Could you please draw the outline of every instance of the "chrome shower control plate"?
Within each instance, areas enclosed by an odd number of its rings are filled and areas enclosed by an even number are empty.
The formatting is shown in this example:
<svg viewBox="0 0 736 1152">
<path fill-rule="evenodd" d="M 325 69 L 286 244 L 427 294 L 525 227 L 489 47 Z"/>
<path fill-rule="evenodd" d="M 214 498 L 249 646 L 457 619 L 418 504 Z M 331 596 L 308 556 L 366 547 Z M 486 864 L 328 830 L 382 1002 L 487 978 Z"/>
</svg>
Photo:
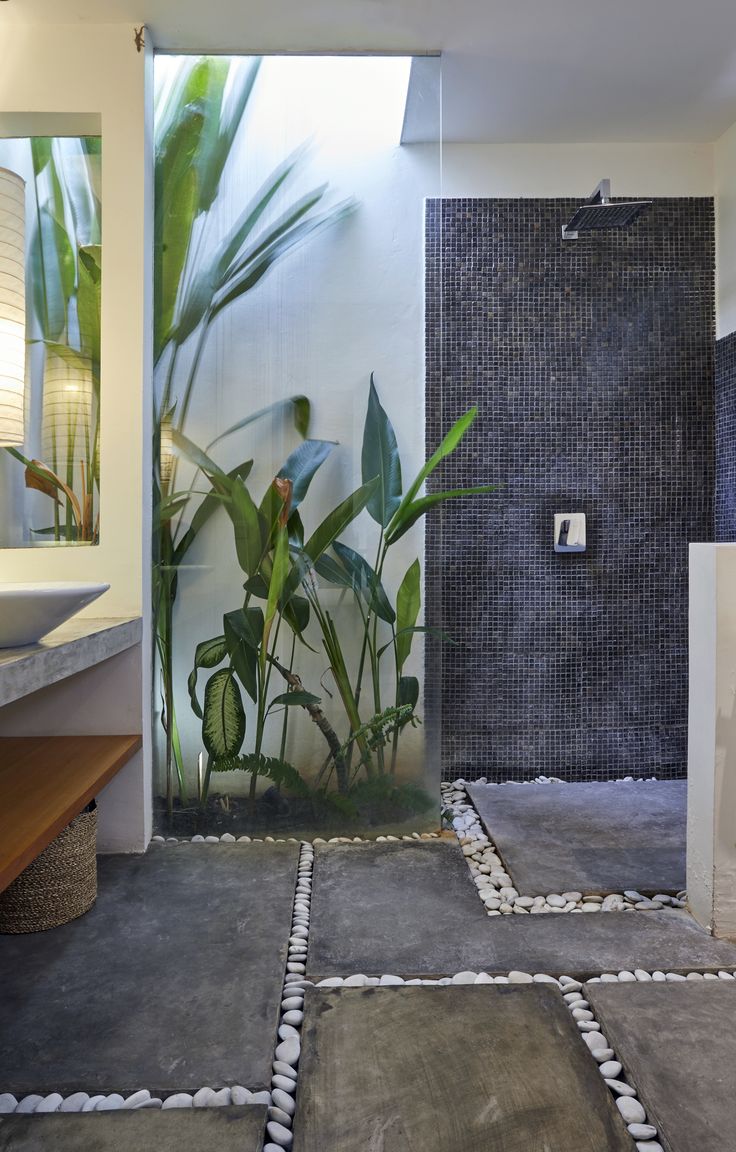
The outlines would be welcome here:
<svg viewBox="0 0 736 1152">
<path fill-rule="evenodd" d="M 586 548 L 586 520 L 585 513 L 579 512 L 554 514 L 554 527 L 553 544 L 555 552 L 584 552 Z"/>
</svg>

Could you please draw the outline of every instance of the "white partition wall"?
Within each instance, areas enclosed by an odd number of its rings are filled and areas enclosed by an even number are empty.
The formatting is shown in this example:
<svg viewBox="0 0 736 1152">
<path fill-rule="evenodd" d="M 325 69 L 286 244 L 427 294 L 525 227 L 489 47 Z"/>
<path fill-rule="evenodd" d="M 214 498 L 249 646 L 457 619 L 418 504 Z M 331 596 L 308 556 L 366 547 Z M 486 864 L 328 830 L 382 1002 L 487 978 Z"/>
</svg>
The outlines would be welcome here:
<svg viewBox="0 0 736 1152">
<path fill-rule="evenodd" d="M 118 661 L 107 689 L 92 676 L 111 709 L 104 718 L 109 730 L 131 731 L 135 710 L 144 739 L 144 755 L 135 758 L 121 775 L 114 842 L 116 850 L 142 850 L 151 834 L 150 793 L 151 660 L 150 643 L 150 376 L 150 298 L 152 247 L 151 45 L 138 44 L 132 24 L 58 26 L 20 23 L 3 27 L 3 66 L 0 72 L 0 135 L 57 135 L 102 130 L 102 161 L 101 470 L 100 544 L 92 547 L 0 549 L 0 581 L 78 580 L 107 581 L 111 586 L 103 603 L 85 611 L 85 616 L 144 617 L 143 642 L 134 649 L 136 665 Z M 93 706 L 76 714 L 75 735 L 98 731 L 100 718 Z"/>
<path fill-rule="evenodd" d="M 736 939 L 736 544 L 690 544 L 690 558 L 688 810 L 687 875 L 689 905 L 697 920 L 716 936 Z"/>
</svg>

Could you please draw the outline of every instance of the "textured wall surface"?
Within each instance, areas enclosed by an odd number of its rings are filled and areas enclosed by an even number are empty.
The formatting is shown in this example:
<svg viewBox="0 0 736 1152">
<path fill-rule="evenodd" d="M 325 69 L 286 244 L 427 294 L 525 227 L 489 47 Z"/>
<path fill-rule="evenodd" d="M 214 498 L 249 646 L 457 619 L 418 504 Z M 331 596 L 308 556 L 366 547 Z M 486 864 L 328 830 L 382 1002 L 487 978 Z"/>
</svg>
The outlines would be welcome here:
<svg viewBox="0 0 736 1152">
<path fill-rule="evenodd" d="M 458 643 L 428 650 L 429 677 L 440 681 L 443 773 L 501 780 L 547 774 L 569 779 L 603 779 L 627 774 L 677 777 L 686 771 L 688 542 L 713 539 L 714 443 L 714 233 L 712 200 L 705 198 L 660 199 L 633 228 L 562 242 L 559 230 L 576 205 L 573 200 L 429 200 L 426 220 L 427 364 L 427 445 L 432 448 L 451 422 L 475 402 L 479 417 L 462 446 L 436 473 L 435 483 L 447 487 L 499 480 L 500 493 L 456 503 L 428 521 L 427 568 L 427 622 L 444 627 Z M 588 548 L 585 554 L 553 553 L 553 513 L 575 511 L 587 514 Z"/>
<path fill-rule="evenodd" d="M 717 541 L 736 541 L 736 331 L 716 341 L 715 428 L 716 476 L 715 511 L 715 528 Z"/>
</svg>

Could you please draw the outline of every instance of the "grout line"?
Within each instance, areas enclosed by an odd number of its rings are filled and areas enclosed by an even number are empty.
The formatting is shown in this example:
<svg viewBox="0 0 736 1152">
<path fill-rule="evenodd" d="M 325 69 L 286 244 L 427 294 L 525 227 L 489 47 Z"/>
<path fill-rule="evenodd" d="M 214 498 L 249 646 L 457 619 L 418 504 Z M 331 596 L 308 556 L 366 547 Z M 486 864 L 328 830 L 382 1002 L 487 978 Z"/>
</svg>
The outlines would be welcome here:
<svg viewBox="0 0 736 1152">
<path fill-rule="evenodd" d="M 489 837 L 466 786 L 466 781 L 459 779 L 451 783 L 441 783 L 443 802 L 453 811 L 452 825 L 481 899 L 488 915 L 581 913 L 659 910 L 665 908 L 686 908 L 684 891 L 676 897 L 662 894 L 657 900 L 651 900 L 632 890 L 630 894 L 608 893 L 604 896 L 599 893 L 586 894 L 578 890 L 557 894 L 520 896 L 498 850 Z M 557 782 L 545 778 L 534 783 Z"/>
</svg>

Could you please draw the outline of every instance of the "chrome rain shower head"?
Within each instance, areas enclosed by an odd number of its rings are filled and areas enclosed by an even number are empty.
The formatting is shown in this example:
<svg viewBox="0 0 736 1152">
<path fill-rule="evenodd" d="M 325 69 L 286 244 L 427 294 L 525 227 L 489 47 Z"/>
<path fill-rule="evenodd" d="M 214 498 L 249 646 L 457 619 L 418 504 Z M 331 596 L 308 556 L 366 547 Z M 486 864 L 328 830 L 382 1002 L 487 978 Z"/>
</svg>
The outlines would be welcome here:
<svg viewBox="0 0 736 1152">
<path fill-rule="evenodd" d="M 589 199 L 577 209 L 568 223 L 562 227 L 562 239 L 577 239 L 580 233 L 585 232 L 628 227 L 652 204 L 651 200 L 616 202 L 610 201 L 610 180 L 602 180 Z"/>
</svg>

